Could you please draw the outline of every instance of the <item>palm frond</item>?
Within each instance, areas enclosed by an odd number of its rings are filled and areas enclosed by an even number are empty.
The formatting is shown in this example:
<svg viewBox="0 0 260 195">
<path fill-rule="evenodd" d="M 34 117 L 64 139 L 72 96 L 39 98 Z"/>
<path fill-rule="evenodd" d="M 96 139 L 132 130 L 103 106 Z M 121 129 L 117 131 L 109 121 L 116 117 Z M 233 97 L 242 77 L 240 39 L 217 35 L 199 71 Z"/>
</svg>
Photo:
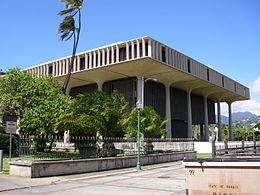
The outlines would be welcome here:
<svg viewBox="0 0 260 195">
<path fill-rule="evenodd" d="M 60 0 L 63 4 L 64 2 L 64 5 L 68 8 L 70 8 L 81 9 L 82 7 L 83 0 Z"/>
<path fill-rule="evenodd" d="M 65 39 L 61 39 L 65 41 L 66 41 L 70 39 L 74 34 L 75 32 L 74 31 L 65 37 L 63 38 Z"/>
<path fill-rule="evenodd" d="M 69 13 L 73 13 L 71 12 L 75 11 L 75 8 L 69 8 L 71 9 L 66 9 L 59 12 L 58 15 L 58 16 L 62 16 L 68 14 Z M 74 15 L 78 12 L 71 14 Z"/>
<path fill-rule="evenodd" d="M 61 34 L 60 39 L 63 40 L 71 33 L 69 32 L 63 32 L 65 33 Z"/>
<path fill-rule="evenodd" d="M 75 22 L 73 17 L 71 16 L 67 16 L 65 17 L 64 18 L 62 22 L 61 22 L 59 26 L 58 33 L 62 33 L 70 31 L 74 31 L 75 29 Z"/>
</svg>

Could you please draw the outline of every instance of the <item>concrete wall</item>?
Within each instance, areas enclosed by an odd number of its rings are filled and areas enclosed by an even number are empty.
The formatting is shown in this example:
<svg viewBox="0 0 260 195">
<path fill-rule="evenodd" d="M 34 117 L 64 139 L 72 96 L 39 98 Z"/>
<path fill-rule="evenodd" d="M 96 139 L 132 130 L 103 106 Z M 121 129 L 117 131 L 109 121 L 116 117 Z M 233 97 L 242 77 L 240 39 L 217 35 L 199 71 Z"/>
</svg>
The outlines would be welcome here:
<svg viewBox="0 0 260 195">
<path fill-rule="evenodd" d="M 194 142 L 194 150 L 198 152 L 196 153 L 212 153 L 212 146 L 210 142 Z"/>
<path fill-rule="evenodd" d="M 35 178 L 41 177 L 62 175 L 69 174 L 83 173 L 97 171 L 101 171 L 106 170 L 123 168 L 136 166 L 136 160 L 137 162 L 136 156 L 129 156 L 125 157 L 115 157 L 104 158 L 86 159 L 74 160 L 52 161 L 35 161 L 31 162 L 25 161 L 10 161 L 10 175 L 14 175 L 19 176 Z M 141 158 L 141 165 L 155 164 L 158 163 L 168 162 L 186 159 L 191 159 L 196 157 L 196 152 L 177 152 L 173 153 L 158 154 L 142 155 Z"/>
<path fill-rule="evenodd" d="M 181 152 L 184 151 L 194 151 L 194 142 L 172 142 L 168 141 L 170 142 L 152 142 L 153 146 L 154 146 L 153 149 L 155 150 L 170 151 L 168 150 Z M 132 151 L 137 151 L 136 144 L 136 142 L 114 142 L 115 148 L 121 150 L 125 151 L 123 152 Z"/>
<path fill-rule="evenodd" d="M 212 153 L 212 143 L 210 142 L 194 142 L 194 150 L 198 153 Z M 242 146 L 242 142 L 240 141 L 229 141 L 228 143 L 228 147 L 231 148 L 241 147 Z M 223 149 L 225 148 L 224 144 L 223 140 L 222 142 L 215 142 L 216 150 Z M 254 145 L 253 141 L 245 141 L 244 144 L 244 146 L 252 146 Z M 258 140 L 257 145 L 260 145 L 260 141 L 259 142 Z"/>
</svg>

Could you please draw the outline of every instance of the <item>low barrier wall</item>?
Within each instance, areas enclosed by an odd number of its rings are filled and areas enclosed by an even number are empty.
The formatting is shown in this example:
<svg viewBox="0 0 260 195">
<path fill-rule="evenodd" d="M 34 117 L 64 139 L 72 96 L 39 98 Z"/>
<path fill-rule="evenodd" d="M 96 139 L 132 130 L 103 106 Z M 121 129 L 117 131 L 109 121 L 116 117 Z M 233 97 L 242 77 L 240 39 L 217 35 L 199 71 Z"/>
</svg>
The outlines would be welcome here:
<svg viewBox="0 0 260 195">
<path fill-rule="evenodd" d="M 212 153 L 212 143 L 210 142 L 206 142 L 206 141 L 204 142 L 194 142 L 194 150 L 198 152 L 196 153 Z M 240 147 L 242 146 L 242 142 L 240 141 L 229 141 L 228 143 L 228 147 L 231 148 Z M 215 144 L 216 150 L 222 149 L 226 148 L 225 147 L 224 141 L 216 141 Z M 245 147 L 249 146 L 253 146 L 254 144 L 254 142 L 252 141 L 245 141 L 244 144 Z M 256 144 L 259 145 L 260 145 L 260 141 L 257 141 Z"/>
<path fill-rule="evenodd" d="M 153 148 L 154 150 L 169 151 L 169 150 L 174 151 L 194 151 L 194 142 L 190 141 L 184 142 L 179 142 L 173 141 L 175 142 L 169 141 L 165 141 L 161 142 L 150 142 L 153 144 Z M 118 149 L 125 151 L 132 150 L 137 150 L 136 146 L 136 142 L 114 142 L 115 148 Z M 143 144 L 140 145 L 143 146 Z"/>
<path fill-rule="evenodd" d="M 102 171 L 106 170 L 123 168 L 136 166 L 136 160 L 137 162 L 136 156 L 127 156 L 123 157 L 113 157 L 103 158 L 87 159 L 73 160 L 51 161 L 10 161 L 10 175 L 22 176 L 25 177 L 36 178 L 41 177 L 62 175 L 71 174 L 91 172 L 98 171 Z M 196 152 L 192 151 L 193 152 L 179 152 L 158 154 L 141 155 L 141 165 L 144 165 L 160 163 L 175 161 L 179 160 L 196 158 Z"/>
</svg>

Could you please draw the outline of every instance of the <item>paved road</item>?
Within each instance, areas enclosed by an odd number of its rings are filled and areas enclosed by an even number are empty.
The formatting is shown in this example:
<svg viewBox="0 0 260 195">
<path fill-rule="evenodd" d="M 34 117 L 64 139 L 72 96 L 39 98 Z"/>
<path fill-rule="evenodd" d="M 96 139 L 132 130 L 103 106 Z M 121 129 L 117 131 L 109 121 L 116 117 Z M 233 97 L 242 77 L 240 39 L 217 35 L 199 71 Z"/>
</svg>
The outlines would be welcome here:
<svg viewBox="0 0 260 195">
<path fill-rule="evenodd" d="M 184 168 L 181 162 L 176 162 L 147 166 L 143 166 L 141 171 L 137 171 L 133 168 L 100 172 L 90 173 L 56 177 L 33 179 L 27 179 L 0 175 L 0 193 L 9 194 L 49 194 L 53 195 L 57 194 L 62 195 L 70 194 L 77 195 L 84 194 L 97 195 L 101 194 L 114 195 L 120 194 L 125 195 L 131 194 L 132 195 L 147 194 L 151 195 L 164 194 L 172 195 L 177 194 L 185 194 L 186 185 L 185 182 Z"/>
</svg>

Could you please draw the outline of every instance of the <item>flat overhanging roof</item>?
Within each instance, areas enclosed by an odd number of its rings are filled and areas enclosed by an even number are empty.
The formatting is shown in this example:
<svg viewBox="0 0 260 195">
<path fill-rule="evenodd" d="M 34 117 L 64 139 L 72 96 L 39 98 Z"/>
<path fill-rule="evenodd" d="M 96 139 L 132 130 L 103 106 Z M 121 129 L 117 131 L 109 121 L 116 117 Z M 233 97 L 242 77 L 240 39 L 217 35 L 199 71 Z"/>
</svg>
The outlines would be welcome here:
<svg viewBox="0 0 260 195">
<path fill-rule="evenodd" d="M 72 87 L 80 86 L 99 82 L 102 83 L 107 81 L 125 78 L 131 77 L 142 76 L 146 78 L 153 78 L 157 79 L 157 82 L 177 88 L 185 91 L 190 90 L 194 93 L 203 96 L 208 96 L 208 98 L 215 100 L 220 100 L 223 102 L 231 102 L 240 100 L 244 100 L 249 99 L 242 96 L 232 92 L 222 87 L 213 84 L 209 82 L 194 76 L 194 75 L 186 73 L 159 61 L 148 57 L 143 57 L 145 58 L 130 61 L 117 63 L 112 65 L 95 68 L 78 72 L 72 74 L 69 86 Z M 63 83 L 66 76 L 60 76 L 56 78 Z"/>
<path fill-rule="evenodd" d="M 240 100 L 245 100 L 249 99 L 249 89 L 237 82 L 208 67 L 185 55 L 149 37 L 144 37 L 124 42 L 120 42 L 95 49 L 77 54 L 75 64 L 72 71 L 71 79 L 69 83 L 69 88 L 95 83 L 103 83 L 107 81 L 130 77 L 142 76 L 146 78 L 156 78 L 160 83 L 197 94 L 203 96 L 205 96 L 216 101 L 227 102 L 232 102 Z M 57 79 L 63 82 L 67 74 L 70 57 L 66 57 L 23 70 L 38 75 L 38 76 L 51 74 Z M 81 67 L 82 63 L 84 60 L 84 67 Z M 52 70 L 50 74 L 50 69 Z"/>
</svg>

